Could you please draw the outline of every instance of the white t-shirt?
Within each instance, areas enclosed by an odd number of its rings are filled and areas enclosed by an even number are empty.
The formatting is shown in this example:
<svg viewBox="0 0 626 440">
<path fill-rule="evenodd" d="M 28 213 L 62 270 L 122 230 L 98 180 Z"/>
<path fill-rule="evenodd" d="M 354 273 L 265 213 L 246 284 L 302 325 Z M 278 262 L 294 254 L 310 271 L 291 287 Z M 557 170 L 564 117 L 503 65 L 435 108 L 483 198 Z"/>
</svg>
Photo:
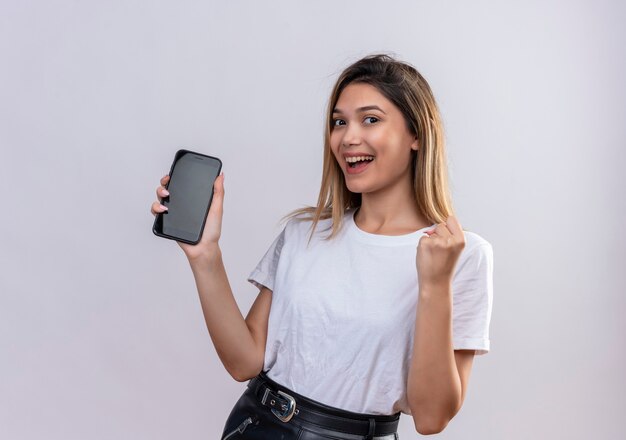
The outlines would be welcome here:
<svg viewBox="0 0 626 440">
<path fill-rule="evenodd" d="M 353 218 L 356 208 L 347 210 L 339 235 L 329 241 L 323 240 L 330 232 L 331 219 L 320 220 L 308 249 L 311 221 L 291 218 L 247 279 L 259 288 L 263 285 L 273 291 L 263 369 L 269 378 L 300 394 L 330 406 L 358 413 L 390 415 L 399 412 L 411 414 L 406 395 L 407 381 L 412 353 L 418 297 L 418 282 L 416 264 L 416 251 L 419 240 L 433 225 L 405 235 L 389 236 L 369 233 L 358 228 Z M 466 244 L 457 262 L 452 284 L 453 302 L 453 349 L 474 349 L 478 355 L 489 352 L 489 330 L 493 292 L 493 252 L 491 244 L 476 233 L 464 231 Z"/>
</svg>

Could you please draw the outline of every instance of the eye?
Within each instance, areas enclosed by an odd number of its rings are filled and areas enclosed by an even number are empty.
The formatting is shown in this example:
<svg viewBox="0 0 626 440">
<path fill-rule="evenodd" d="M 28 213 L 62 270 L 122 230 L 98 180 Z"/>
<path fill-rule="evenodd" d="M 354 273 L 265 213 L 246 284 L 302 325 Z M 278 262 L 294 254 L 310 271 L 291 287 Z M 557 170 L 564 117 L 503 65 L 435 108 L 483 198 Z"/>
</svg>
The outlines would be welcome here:
<svg viewBox="0 0 626 440">
<path fill-rule="evenodd" d="M 332 121 L 332 125 L 335 126 L 339 125 L 338 122 L 346 122 L 341 119 L 335 119 Z"/>
<path fill-rule="evenodd" d="M 365 120 L 369 119 L 373 119 L 375 123 L 376 122 L 378 121 L 378 118 L 376 117 L 366 117 Z"/>
</svg>

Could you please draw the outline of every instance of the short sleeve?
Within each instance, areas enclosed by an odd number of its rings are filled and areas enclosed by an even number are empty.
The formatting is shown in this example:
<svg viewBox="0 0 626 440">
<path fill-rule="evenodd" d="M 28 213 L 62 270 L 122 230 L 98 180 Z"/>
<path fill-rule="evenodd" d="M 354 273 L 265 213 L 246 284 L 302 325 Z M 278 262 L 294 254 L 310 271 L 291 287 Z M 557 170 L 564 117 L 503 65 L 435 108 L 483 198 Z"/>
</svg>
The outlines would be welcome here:
<svg viewBox="0 0 626 440">
<path fill-rule="evenodd" d="M 259 262 L 255 268 L 246 279 L 251 283 L 260 289 L 264 286 L 273 291 L 276 271 L 284 242 L 286 226 L 275 239 Z"/>
<path fill-rule="evenodd" d="M 474 349 L 476 355 L 486 354 L 490 349 L 489 328 L 491 317 L 493 298 L 493 247 L 487 242 L 483 242 L 471 249 L 461 265 L 455 273 L 452 284 L 453 300 L 453 345 L 455 350 L 462 349 Z"/>
</svg>

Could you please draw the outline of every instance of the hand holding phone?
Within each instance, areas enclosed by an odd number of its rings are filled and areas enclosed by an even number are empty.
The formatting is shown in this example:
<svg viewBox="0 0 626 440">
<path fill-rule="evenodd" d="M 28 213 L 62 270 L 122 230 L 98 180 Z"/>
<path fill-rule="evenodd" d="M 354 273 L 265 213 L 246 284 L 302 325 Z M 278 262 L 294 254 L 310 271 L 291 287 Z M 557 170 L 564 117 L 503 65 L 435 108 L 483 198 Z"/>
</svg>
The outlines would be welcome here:
<svg viewBox="0 0 626 440">
<path fill-rule="evenodd" d="M 162 178 L 156 192 L 159 199 L 152 204 L 151 211 L 156 218 L 153 227 L 155 235 L 177 241 L 189 259 L 205 256 L 214 251 L 221 235 L 221 227 L 223 211 L 224 185 L 224 174 L 218 175 L 221 168 L 221 162 L 218 158 L 180 149 L 176 154 L 170 173 Z"/>
</svg>

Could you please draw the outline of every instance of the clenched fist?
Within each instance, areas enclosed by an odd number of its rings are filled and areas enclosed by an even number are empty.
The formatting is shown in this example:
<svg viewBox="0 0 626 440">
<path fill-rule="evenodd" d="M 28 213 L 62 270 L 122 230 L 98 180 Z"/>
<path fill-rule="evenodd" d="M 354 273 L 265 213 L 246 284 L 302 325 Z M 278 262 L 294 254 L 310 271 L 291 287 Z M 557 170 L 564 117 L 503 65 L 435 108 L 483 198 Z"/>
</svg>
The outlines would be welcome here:
<svg viewBox="0 0 626 440">
<path fill-rule="evenodd" d="M 465 237 L 461 226 L 455 216 L 449 216 L 444 223 L 437 224 L 435 228 L 424 232 L 428 235 L 421 237 L 417 247 L 416 263 L 420 288 L 434 286 L 445 286 L 451 284 L 455 266 L 465 245 Z"/>
</svg>

